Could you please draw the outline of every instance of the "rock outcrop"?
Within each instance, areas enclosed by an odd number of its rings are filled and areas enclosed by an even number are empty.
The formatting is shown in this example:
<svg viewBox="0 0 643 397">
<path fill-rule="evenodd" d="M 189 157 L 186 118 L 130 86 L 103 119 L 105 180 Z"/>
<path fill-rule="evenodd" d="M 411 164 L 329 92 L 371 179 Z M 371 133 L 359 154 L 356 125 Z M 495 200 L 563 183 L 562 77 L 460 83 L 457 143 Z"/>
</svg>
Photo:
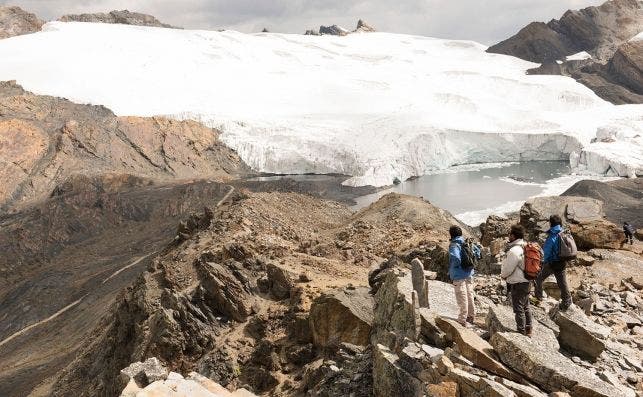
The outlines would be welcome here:
<svg viewBox="0 0 643 397">
<path fill-rule="evenodd" d="M 65 15 L 59 18 L 59 21 L 66 22 L 85 22 L 100 23 L 119 24 L 168 28 L 181 29 L 171 25 L 163 23 L 153 16 L 136 12 L 132 12 L 127 10 L 114 10 L 107 13 L 75 14 Z"/>
<path fill-rule="evenodd" d="M 498 361 L 491 345 L 471 330 L 463 327 L 455 320 L 438 317 L 436 323 L 441 330 L 446 333 L 449 340 L 456 344 L 458 352 L 464 357 L 472 361 L 477 366 L 487 371 L 507 379 L 519 382 L 521 377 Z"/>
<path fill-rule="evenodd" d="M 255 397 L 257 396 L 242 388 L 231 392 L 212 380 L 192 371 L 185 379 L 180 373 L 170 372 L 154 357 L 143 362 L 134 363 L 122 370 L 120 378 L 126 385 L 119 397 L 141 397 L 145 396 L 164 397 Z"/>
<path fill-rule="evenodd" d="M 358 22 L 355 30 L 351 31 L 337 25 L 324 26 L 320 26 L 319 30 L 306 30 L 305 35 L 326 35 L 345 36 L 352 33 L 365 33 L 374 32 L 377 30 L 369 25 L 361 19 Z"/>
<path fill-rule="evenodd" d="M 319 29 L 319 34 L 322 35 L 347 36 L 346 35 L 350 33 L 349 31 L 337 25 L 324 26 L 322 25 Z"/>
<path fill-rule="evenodd" d="M 324 293 L 313 302 L 310 311 L 310 325 L 315 345 L 322 347 L 337 346 L 341 343 L 348 343 L 360 346 L 368 346 L 373 320 L 374 301 L 367 288 L 362 287 L 358 288 L 345 288 Z"/>
<path fill-rule="evenodd" d="M 608 220 L 618 225 L 622 225 L 625 222 L 629 222 L 639 227 L 643 224 L 643 178 L 636 178 L 632 179 L 622 179 L 614 181 L 606 182 L 587 180 L 579 181 L 562 194 L 562 196 L 576 196 L 592 198 L 602 201 L 605 214 Z"/>
<path fill-rule="evenodd" d="M 546 24 L 541 22 L 533 22 L 510 38 L 488 48 L 488 52 L 512 55 L 530 61 L 539 63 L 564 59 L 568 55 L 575 54 L 582 51 L 587 51 L 599 60 L 606 61 L 611 58 L 619 46 L 643 30 L 643 6 L 636 0 L 612 0 L 596 7 L 590 7 L 580 10 L 569 10 L 558 20 L 554 19 Z"/>
<path fill-rule="evenodd" d="M 12 6 L 0 6 L 0 39 L 37 32 L 41 30 L 44 21 L 40 20 L 37 16 L 18 7 Z"/>
<path fill-rule="evenodd" d="M 566 311 L 562 311 L 558 310 L 552 313 L 552 318 L 560 328 L 559 338 L 561 345 L 569 351 L 577 354 L 590 360 L 595 361 L 606 348 L 606 341 L 610 334 L 610 329 L 594 322 L 585 315 L 579 308 L 572 306 Z"/>
<path fill-rule="evenodd" d="M 515 333 L 508 333 L 498 332 L 491 337 L 491 344 L 503 362 L 513 368 L 548 392 L 567 390 L 572 397 L 614 397 L 618 395 L 634 395 L 633 390 L 622 394 L 611 385 L 602 381 L 555 350 L 545 350 L 532 343 L 531 338 Z"/>
<path fill-rule="evenodd" d="M 14 82 L 0 82 L 0 159 L 12 159 L 0 162 L 0 178 L 4 182 L 0 188 L 0 208 L 4 211 L 16 209 L 47 197 L 55 187 L 74 174 L 124 173 L 166 181 L 196 178 L 223 181 L 235 178 L 248 172 L 248 168 L 235 153 L 219 140 L 217 131 L 192 121 L 177 121 L 161 118 L 118 117 L 105 107 L 75 104 L 64 99 L 37 95 L 26 92 Z"/>
<path fill-rule="evenodd" d="M 358 20 L 357 26 L 355 30 L 352 32 L 374 32 L 377 30 L 362 20 L 360 20 L 362 19 Z"/>
<path fill-rule="evenodd" d="M 557 74 L 570 76 L 594 91 L 600 97 L 615 104 L 636 103 L 643 103 L 643 42 L 629 40 L 643 30 L 643 7 L 638 0 L 611 0 L 598 7 L 590 7 L 577 11 L 567 11 L 560 20 L 553 20 L 548 23 L 536 22 L 530 24 L 512 37 L 489 48 L 488 52 L 507 54 L 542 64 L 539 68 L 528 70 L 534 74 Z M 567 61 L 567 56 L 586 51 L 592 58 L 585 60 L 578 60 L 573 57 Z"/>
</svg>

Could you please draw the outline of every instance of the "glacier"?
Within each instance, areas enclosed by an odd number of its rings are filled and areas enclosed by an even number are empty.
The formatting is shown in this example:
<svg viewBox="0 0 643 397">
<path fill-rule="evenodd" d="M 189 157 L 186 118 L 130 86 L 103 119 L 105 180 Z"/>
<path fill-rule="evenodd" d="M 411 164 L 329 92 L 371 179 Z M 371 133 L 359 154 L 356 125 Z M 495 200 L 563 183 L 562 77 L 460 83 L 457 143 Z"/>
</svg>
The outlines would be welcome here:
<svg viewBox="0 0 643 397">
<path fill-rule="evenodd" d="M 0 40 L 0 80 L 15 80 L 33 93 L 65 97 L 76 102 L 107 106 L 118 115 L 148 116 L 163 115 L 179 119 L 194 119 L 222 131 L 221 138 L 255 170 L 274 173 L 338 173 L 352 176 L 345 183 L 351 185 L 389 186 L 395 177 L 401 180 L 457 165 L 532 160 L 569 160 L 575 169 L 620 176 L 643 175 L 643 105 L 612 105 L 569 77 L 525 74 L 527 69 L 539 66 L 510 56 L 485 53 L 486 46 L 470 41 L 449 40 L 392 33 L 357 33 L 342 37 L 268 33 L 247 34 L 231 31 L 180 30 L 107 24 L 51 22 L 45 25 L 42 32 Z"/>
</svg>

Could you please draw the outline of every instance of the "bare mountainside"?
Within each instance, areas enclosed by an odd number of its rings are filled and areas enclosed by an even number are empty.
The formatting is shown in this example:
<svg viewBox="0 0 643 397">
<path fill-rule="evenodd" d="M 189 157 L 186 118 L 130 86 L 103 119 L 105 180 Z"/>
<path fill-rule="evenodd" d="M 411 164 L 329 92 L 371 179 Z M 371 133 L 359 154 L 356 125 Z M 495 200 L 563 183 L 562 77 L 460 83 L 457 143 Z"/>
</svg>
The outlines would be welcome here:
<svg viewBox="0 0 643 397">
<path fill-rule="evenodd" d="M 96 175 L 107 172 L 126 173 L 167 181 L 194 178 L 205 178 L 222 181 L 235 178 L 249 171 L 236 153 L 219 141 L 219 132 L 195 122 L 170 120 L 165 118 L 117 117 L 106 107 L 77 104 L 61 98 L 35 95 L 25 91 L 13 82 L 0 83 L 0 178 L 3 182 L 0 188 L 0 209 L 6 211 L 22 207 L 27 203 L 43 199 L 51 193 L 53 189 L 73 174 Z"/>
<path fill-rule="evenodd" d="M 531 74 L 559 74 L 571 76 L 594 91 L 598 96 L 615 104 L 634 103 L 643 103 L 643 41 L 629 41 L 643 30 L 643 2 L 636 0 L 610 0 L 600 6 L 568 11 L 558 20 L 553 20 L 547 23 L 533 22 L 508 39 L 490 47 L 487 51 L 515 56 L 533 62 L 542 63 L 541 67 L 530 70 Z M 566 58 L 571 55 L 586 52 L 587 56 Z"/>
<path fill-rule="evenodd" d="M 78 347 L 109 309 L 118 293 L 135 279 L 156 254 L 193 225 L 194 218 L 189 218 L 191 213 L 202 213 L 205 206 L 215 208 L 223 198 L 232 198 L 234 190 L 231 186 L 209 181 L 199 181 L 168 184 L 123 174 L 112 174 L 92 177 L 74 176 L 57 187 L 51 197 L 22 211 L 0 217 L 0 307 L 0 396 L 26 396 L 41 381 L 56 373 L 74 358 Z"/>
<path fill-rule="evenodd" d="M 132 12 L 128 10 L 114 10 L 107 13 L 96 13 L 74 14 L 65 15 L 58 19 L 59 21 L 66 22 L 82 22 L 105 23 L 145 26 L 181 29 L 171 25 L 160 22 L 157 18 L 151 15 L 136 12 Z"/>
<path fill-rule="evenodd" d="M 188 240 L 170 248 L 153 260 L 153 265 L 124 295 L 85 344 L 82 355 L 64 371 L 53 389 L 56 396 L 119 395 L 121 388 L 116 379 L 118 372 L 131 362 L 156 355 L 180 372 L 195 370 L 231 388 L 248 383 L 257 392 L 273 392 L 277 395 L 291 395 L 286 385 L 297 381 L 303 373 L 303 366 L 314 354 L 311 346 L 300 348 L 303 335 L 296 336 L 298 328 L 305 331 L 311 300 L 330 288 L 349 284 L 366 285 L 368 268 L 392 254 L 429 241 L 446 246 L 445 228 L 457 221 L 449 214 L 418 198 L 391 194 L 355 215 L 346 207 L 337 203 L 291 193 L 259 193 L 229 201 L 218 209 L 207 227 L 196 231 Z M 278 364 L 284 371 L 273 371 L 271 353 L 289 350 L 287 362 Z M 361 299 L 364 288 L 357 288 L 355 299 Z M 250 334 L 265 341 L 255 343 Z M 444 247 L 435 249 L 444 256 Z"/>
<path fill-rule="evenodd" d="M 0 6 L 0 39 L 36 32 L 41 30 L 42 25 L 46 22 L 41 20 L 35 15 L 24 10 L 18 7 Z"/>
</svg>

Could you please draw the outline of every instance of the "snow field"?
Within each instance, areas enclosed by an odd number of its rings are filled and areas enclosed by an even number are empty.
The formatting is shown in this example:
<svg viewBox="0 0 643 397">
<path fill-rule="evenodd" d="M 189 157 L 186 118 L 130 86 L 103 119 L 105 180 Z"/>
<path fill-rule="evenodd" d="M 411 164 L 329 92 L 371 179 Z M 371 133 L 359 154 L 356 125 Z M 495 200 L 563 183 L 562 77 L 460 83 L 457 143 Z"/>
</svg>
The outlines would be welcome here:
<svg viewBox="0 0 643 397">
<path fill-rule="evenodd" d="M 342 173 L 354 176 L 346 182 L 353 185 L 389 185 L 395 177 L 403 179 L 460 164 L 509 161 L 566 159 L 574 152 L 572 164 L 582 169 L 626 175 L 643 174 L 643 105 L 614 106 L 598 98 L 589 89 L 569 78 L 557 76 L 527 76 L 524 71 L 537 65 L 508 56 L 484 53 L 486 47 L 478 43 L 385 33 L 354 34 L 343 37 L 263 33 L 259 34 L 180 30 L 105 24 L 51 22 L 40 33 L 0 40 L 0 80 L 15 80 L 34 93 L 61 96 L 77 102 L 105 105 L 119 115 L 166 115 L 181 119 L 195 119 L 222 130 L 222 139 L 256 170 L 280 173 Z M 611 131 L 616 141 L 591 143 L 603 131 Z"/>
</svg>

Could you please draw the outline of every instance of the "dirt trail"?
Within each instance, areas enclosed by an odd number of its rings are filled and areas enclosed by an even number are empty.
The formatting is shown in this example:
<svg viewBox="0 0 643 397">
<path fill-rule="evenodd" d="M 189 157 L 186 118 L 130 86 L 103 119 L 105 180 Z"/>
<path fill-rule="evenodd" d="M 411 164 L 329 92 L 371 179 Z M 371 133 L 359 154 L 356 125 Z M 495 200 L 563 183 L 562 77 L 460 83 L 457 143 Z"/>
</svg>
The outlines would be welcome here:
<svg viewBox="0 0 643 397">
<path fill-rule="evenodd" d="M 63 308 L 47 318 L 36 323 L 30 325 L 15 333 L 1 341 L 0 342 L 0 347 L 7 343 L 13 339 L 21 335 L 38 326 L 53 320 L 73 307 L 80 303 L 88 294 L 85 294 L 84 296 L 68 305 Z"/>
</svg>

